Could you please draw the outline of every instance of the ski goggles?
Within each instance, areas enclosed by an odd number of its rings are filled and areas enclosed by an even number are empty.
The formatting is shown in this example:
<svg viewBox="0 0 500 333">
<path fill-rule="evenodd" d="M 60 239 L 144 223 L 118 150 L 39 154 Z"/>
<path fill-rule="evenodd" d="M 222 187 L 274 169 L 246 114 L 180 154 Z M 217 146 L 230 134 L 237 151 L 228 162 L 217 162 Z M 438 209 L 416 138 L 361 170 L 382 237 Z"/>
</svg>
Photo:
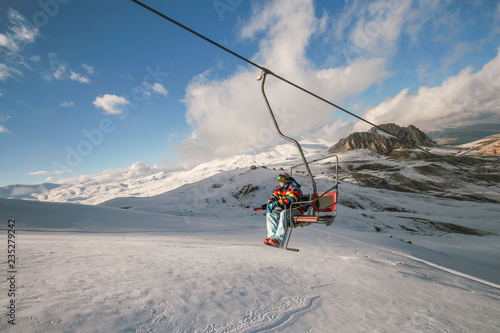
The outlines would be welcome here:
<svg viewBox="0 0 500 333">
<path fill-rule="evenodd" d="M 285 182 L 289 179 L 287 177 L 283 176 L 278 176 L 277 178 L 278 182 Z"/>
</svg>

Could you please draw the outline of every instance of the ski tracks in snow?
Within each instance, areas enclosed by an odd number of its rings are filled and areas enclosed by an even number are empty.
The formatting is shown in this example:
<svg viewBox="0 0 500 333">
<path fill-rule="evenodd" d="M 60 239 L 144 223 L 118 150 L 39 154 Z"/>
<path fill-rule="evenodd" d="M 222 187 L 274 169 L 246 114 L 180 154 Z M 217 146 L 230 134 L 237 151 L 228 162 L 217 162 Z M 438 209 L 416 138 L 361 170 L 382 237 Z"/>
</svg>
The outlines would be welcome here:
<svg viewBox="0 0 500 333">
<path fill-rule="evenodd" d="M 245 332 L 251 333 L 262 332 L 270 332 L 276 330 L 283 331 L 292 326 L 299 316 L 304 312 L 313 310 L 317 304 L 320 296 L 312 297 L 287 297 L 282 299 L 276 303 L 265 304 L 255 311 L 242 311 L 243 318 L 238 321 L 233 321 L 224 325 L 209 325 L 209 328 L 200 332 L 207 333 L 212 333 Z"/>
</svg>

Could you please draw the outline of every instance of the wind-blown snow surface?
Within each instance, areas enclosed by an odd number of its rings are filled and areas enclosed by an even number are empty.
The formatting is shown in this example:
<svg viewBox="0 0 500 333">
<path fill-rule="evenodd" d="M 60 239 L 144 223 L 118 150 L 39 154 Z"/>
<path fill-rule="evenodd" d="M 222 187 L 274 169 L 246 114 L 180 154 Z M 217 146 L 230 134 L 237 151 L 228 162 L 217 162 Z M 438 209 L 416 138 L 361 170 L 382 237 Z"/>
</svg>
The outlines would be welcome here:
<svg viewBox="0 0 500 333">
<path fill-rule="evenodd" d="M 16 327 L 7 324 L 6 300 L 8 280 L 1 278 L 3 314 L 0 318 L 0 330 L 23 332 L 400 332 L 498 332 L 500 328 L 500 221 L 500 208 L 497 204 L 470 202 L 365 188 L 345 183 L 340 183 L 340 202 L 338 216 L 332 226 L 310 226 L 293 231 L 290 246 L 301 249 L 298 253 L 267 247 L 261 244 L 266 235 L 263 215 L 250 209 L 265 201 L 275 185 L 276 169 L 246 167 L 202 176 L 197 173 L 209 170 L 192 171 L 191 184 L 185 179 L 183 185 L 158 196 L 117 198 L 97 206 L 62 203 L 0 199 L 0 218 L 5 239 L 7 219 L 16 219 L 17 279 L 16 306 Z M 314 167 L 321 190 L 326 187 L 330 176 L 321 174 L 326 166 Z M 296 177 L 302 184 L 307 184 L 307 177 L 297 172 Z M 455 232 L 443 231 L 442 226 L 454 226 Z M 2 262 L 6 276 L 6 253 Z"/>
</svg>

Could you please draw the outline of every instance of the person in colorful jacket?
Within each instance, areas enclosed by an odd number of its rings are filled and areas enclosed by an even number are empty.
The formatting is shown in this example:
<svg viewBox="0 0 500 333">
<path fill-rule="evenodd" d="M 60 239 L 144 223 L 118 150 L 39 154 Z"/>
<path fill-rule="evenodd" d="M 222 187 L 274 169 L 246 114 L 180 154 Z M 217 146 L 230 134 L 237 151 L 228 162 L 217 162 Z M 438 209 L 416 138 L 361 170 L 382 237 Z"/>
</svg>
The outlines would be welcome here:
<svg viewBox="0 0 500 333">
<path fill-rule="evenodd" d="M 269 199 L 266 207 L 267 209 L 266 219 L 267 233 L 268 238 L 264 239 L 264 244 L 269 245 L 279 245 L 285 242 L 284 236 L 285 226 L 289 217 L 285 208 L 289 208 L 292 203 L 300 201 L 302 197 L 302 192 L 298 183 L 285 172 L 282 172 L 277 178 L 279 185 L 275 189 L 273 193 Z M 292 216 L 304 214 L 304 208 L 292 209 Z"/>
</svg>

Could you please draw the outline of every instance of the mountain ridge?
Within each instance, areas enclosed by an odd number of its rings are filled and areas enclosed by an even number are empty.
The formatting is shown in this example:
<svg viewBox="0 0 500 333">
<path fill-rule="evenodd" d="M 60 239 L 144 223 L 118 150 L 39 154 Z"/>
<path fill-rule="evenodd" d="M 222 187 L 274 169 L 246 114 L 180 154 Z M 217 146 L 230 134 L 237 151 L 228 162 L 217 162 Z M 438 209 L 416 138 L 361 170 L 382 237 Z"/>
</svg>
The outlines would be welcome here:
<svg viewBox="0 0 500 333">
<path fill-rule="evenodd" d="M 395 150 L 402 149 L 413 149 L 413 145 L 429 147 L 433 147 L 437 144 L 429 138 L 423 131 L 412 125 L 405 127 L 401 127 L 393 123 L 383 124 L 378 126 L 379 128 L 374 127 L 366 132 L 355 132 L 342 139 L 328 150 L 332 153 L 337 153 L 351 150 L 366 149 L 385 155 L 391 155 Z M 390 135 L 386 132 L 394 134 Z M 385 131 L 380 131 L 380 128 Z"/>
<path fill-rule="evenodd" d="M 495 195 L 483 190 L 485 185 L 438 160 L 430 154 L 398 144 L 395 138 L 373 129 L 358 137 L 362 139 L 361 143 L 354 142 L 355 132 L 332 146 L 309 142 L 303 144 L 304 152 L 309 160 L 336 152 L 340 159 L 340 178 L 344 181 L 359 185 L 402 192 L 421 193 L 449 197 L 461 200 L 496 202 Z M 11 185 L 0 187 L 0 197 L 5 198 L 60 202 L 69 202 L 95 205 L 120 197 L 149 197 L 169 192 L 187 184 L 197 182 L 225 171 L 254 166 L 266 166 L 272 168 L 287 168 L 299 162 L 300 158 L 295 146 L 290 144 L 276 146 L 257 154 L 246 154 L 205 162 L 190 170 L 170 172 L 163 170 L 143 175 L 137 172 L 137 161 L 128 169 L 110 170 L 94 175 L 82 177 L 73 183 L 67 182 L 59 184 L 46 183 L 37 185 Z M 464 164 L 473 172 L 486 177 L 489 181 L 496 182 L 500 181 L 497 157 L 469 156 L 477 142 L 462 147 L 438 146 L 425 133 L 413 126 L 403 127 L 393 124 L 380 125 L 400 136 L 416 142 L 420 145 L 429 145 L 428 149 L 434 154 L 446 156 L 459 164 Z M 345 149 L 339 152 L 337 148 L 350 142 L 348 138 L 352 139 L 352 145 L 361 147 L 355 150 Z M 323 166 L 319 173 L 331 173 L 327 166 Z M 129 175 L 127 179 L 117 176 L 117 172 Z"/>
</svg>

